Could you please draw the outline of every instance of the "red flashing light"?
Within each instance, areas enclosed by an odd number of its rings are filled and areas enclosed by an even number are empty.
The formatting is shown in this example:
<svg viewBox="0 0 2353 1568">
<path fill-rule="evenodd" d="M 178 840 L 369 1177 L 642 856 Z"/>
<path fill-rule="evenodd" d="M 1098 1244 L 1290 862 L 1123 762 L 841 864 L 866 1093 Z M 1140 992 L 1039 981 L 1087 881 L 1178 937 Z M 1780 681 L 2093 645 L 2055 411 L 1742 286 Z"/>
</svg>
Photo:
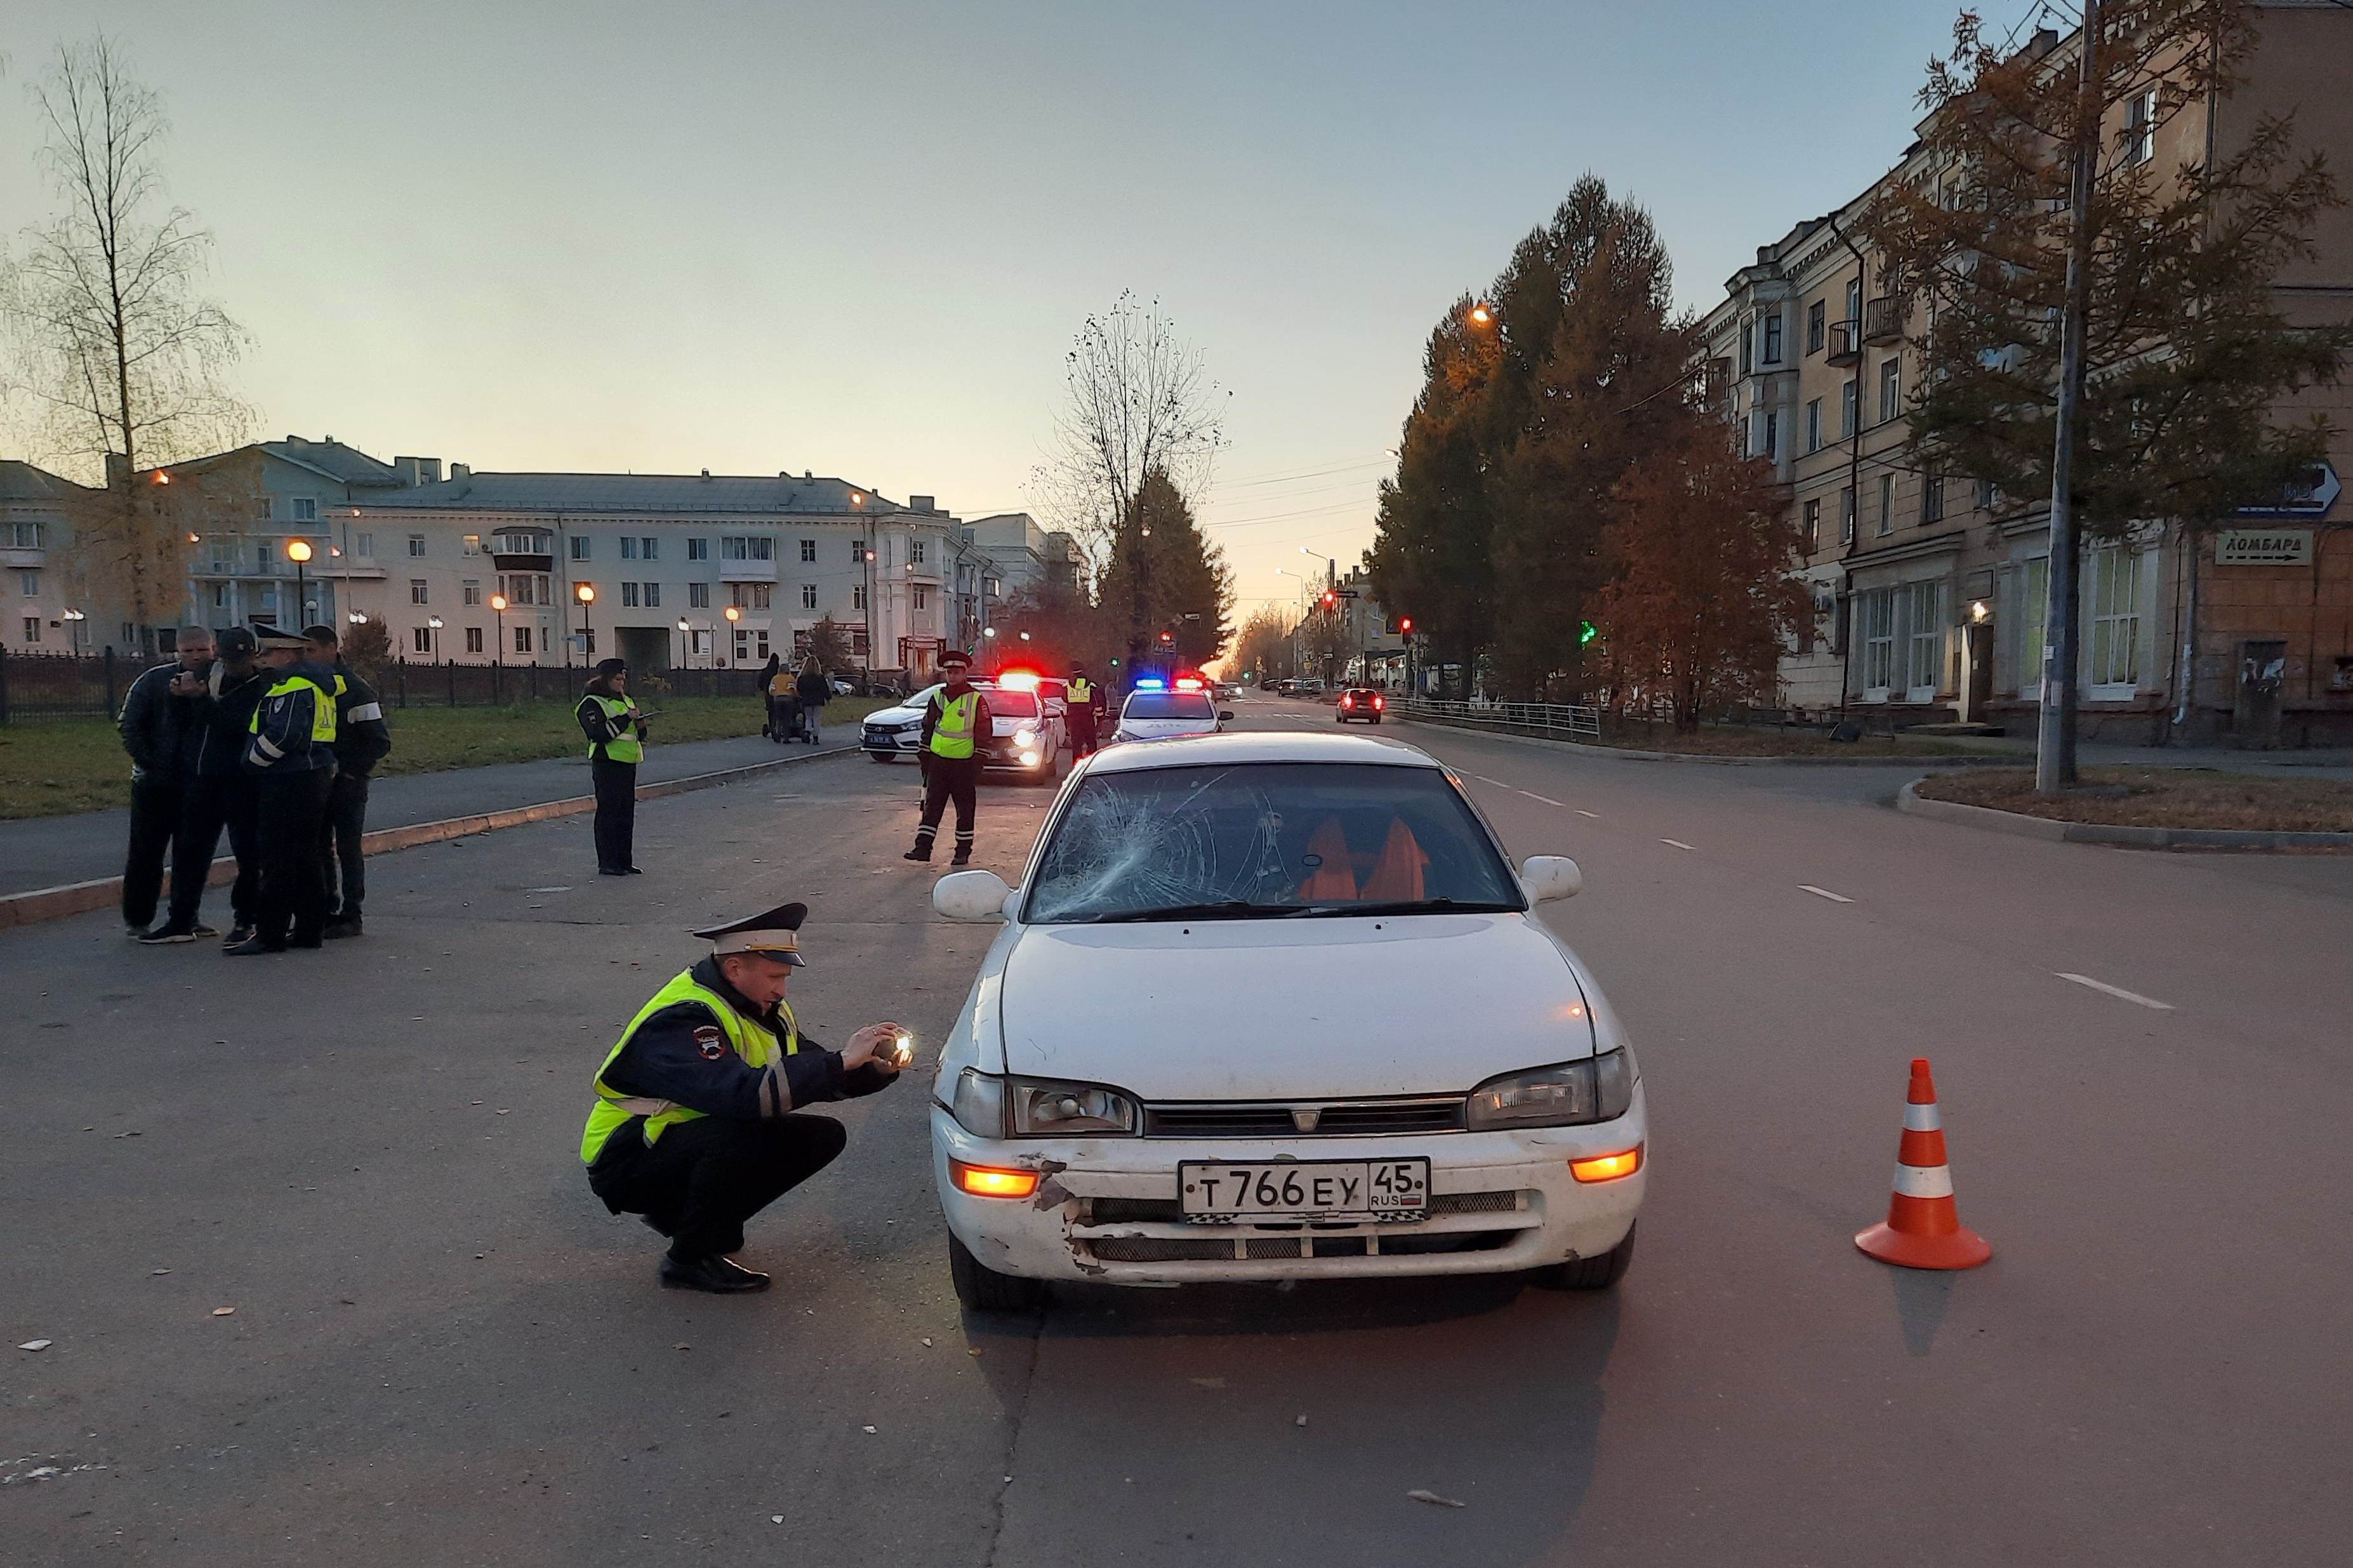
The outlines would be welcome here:
<svg viewBox="0 0 2353 1568">
<path fill-rule="evenodd" d="M 1175 689 L 1182 691 L 1198 691 L 1204 689 L 1205 682 L 1198 678 L 1180 677 L 1174 683 Z"/>
</svg>

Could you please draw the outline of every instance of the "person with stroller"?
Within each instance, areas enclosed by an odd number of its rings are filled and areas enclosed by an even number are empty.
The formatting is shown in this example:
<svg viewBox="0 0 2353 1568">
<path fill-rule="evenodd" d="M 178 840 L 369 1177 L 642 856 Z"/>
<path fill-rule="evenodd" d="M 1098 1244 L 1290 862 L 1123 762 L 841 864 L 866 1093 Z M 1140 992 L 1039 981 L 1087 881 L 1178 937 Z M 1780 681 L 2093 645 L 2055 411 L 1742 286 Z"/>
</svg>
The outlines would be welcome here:
<svg viewBox="0 0 2353 1568">
<path fill-rule="evenodd" d="M 821 743 L 821 725 L 824 710 L 830 695 L 828 680 L 816 658 L 810 657 L 804 664 L 796 681 L 796 692 L 801 715 L 801 739 L 813 745 Z"/>
<path fill-rule="evenodd" d="M 798 736 L 801 721 L 801 703 L 797 693 L 797 676 L 793 668 L 772 657 L 765 687 L 768 713 L 768 736 L 776 743 L 784 743 Z"/>
</svg>

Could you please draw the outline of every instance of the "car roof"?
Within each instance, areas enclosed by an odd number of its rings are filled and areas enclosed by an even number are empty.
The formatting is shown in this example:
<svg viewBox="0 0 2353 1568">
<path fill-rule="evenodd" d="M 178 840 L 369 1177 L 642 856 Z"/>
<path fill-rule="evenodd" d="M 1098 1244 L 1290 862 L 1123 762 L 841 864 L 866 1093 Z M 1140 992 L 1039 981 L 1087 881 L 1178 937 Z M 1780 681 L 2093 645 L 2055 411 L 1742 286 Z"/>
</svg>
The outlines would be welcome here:
<svg viewBox="0 0 2353 1568">
<path fill-rule="evenodd" d="M 1266 763 L 1345 763 L 1439 768 L 1442 765 L 1425 752 L 1402 742 L 1360 734 L 1326 734 L 1284 731 L 1245 731 L 1181 737 L 1116 746 L 1094 754 L 1087 763 L 1092 773 L 1119 772 L 1164 767 Z"/>
</svg>

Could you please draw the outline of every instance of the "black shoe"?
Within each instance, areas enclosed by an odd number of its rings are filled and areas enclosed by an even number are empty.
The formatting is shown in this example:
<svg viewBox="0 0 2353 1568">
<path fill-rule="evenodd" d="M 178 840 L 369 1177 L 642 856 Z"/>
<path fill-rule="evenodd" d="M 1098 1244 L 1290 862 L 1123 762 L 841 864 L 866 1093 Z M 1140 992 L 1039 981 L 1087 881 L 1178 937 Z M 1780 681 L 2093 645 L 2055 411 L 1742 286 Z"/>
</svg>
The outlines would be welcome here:
<svg viewBox="0 0 2353 1568">
<path fill-rule="evenodd" d="M 912 850 L 904 854 L 902 858 L 910 862 L 929 863 L 932 858 L 929 848 L 925 847 Z"/>
<path fill-rule="evenodd" d="M 193 925 L 168 921 L 139 935 L 136 940 L 145 945 L 161 945 L 187 943 L 196 940 L 197 932 Z"/>
<path fill-rule="evenodd" d="M 234 947 L 251 940 L 255 934 L 255 930 L 249 923 L 236 922 L 225 940 L 225 946 Z"/>
<path fill-rule="evenodd" d="M 224 956 L 245 956 L 280 953 L 287 950 L 284 942 L 273 942 L 255 934 L 244 942 L 224 947 Z"/>
<path fill-rule="evenodd" d="M 195 938 L 209 938 L 217 937 L 221 934 L 218 930 L 199 920 L 192 922 L 189 929 Z"/>
<path fill-rule="evenodd" d="M 302 933 L 297 932 L 290 935 L 286 946 L 290 950 L 318 950 L 323 947 L 323 932 Z"/>
<path fill-rule="evenodd" d="M 632 865 L 625 868 L 623 874 L 629 875 L 644 875 L 642 869 Z"/>
<path fill-rule="evenodd" d="M 726 1258 L 715 1255 L 683 1260 L 666 1254 L 658 1271 L 663 1287 L 695 1289 L 712 1293 L 740 1293 L 760 1291 L 770 1288 L 770 1276 L 744 1268 Z"/>
<path fill-rule="evenodd" d="M 354 938 L 364 934 L 363 922 L 357 916 L 330 921 L 324 928 L 322 933 L 323 937 L 330 940 Z"/>
<path fill-rule="evenodd" d="M 950 864 L 952 868 L 962 868 L 970 866 L 972 856 L 968 853 L 959 852 L 952 858 Z"/>
<path fill-rule="evenodd" d="M 600 868 L 597 874 L 607 876 L 625 876 L 630 874 L 629 868 Z"/>
</svg>

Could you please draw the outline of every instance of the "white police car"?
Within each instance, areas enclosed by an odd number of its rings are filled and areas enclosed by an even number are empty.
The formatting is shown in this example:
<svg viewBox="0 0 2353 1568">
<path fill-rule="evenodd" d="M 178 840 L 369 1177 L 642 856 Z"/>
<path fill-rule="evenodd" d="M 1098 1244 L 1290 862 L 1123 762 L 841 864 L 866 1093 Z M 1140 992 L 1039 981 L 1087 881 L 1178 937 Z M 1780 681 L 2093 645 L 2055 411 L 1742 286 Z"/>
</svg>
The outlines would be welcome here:
<svg viewBox="0 0 2353 1568">
<path fill-rule="evenodd" d="M 1157 678 L 1142 678 L 1124 702 L 1111 738 L 1111 742 L 1170 739 L 1185 736 L 1217 733 L 1233 716 L 1230 710 L 1218 709 L 1207 680 L 1181 676 L 1171 681 Z"/>
</svg>

